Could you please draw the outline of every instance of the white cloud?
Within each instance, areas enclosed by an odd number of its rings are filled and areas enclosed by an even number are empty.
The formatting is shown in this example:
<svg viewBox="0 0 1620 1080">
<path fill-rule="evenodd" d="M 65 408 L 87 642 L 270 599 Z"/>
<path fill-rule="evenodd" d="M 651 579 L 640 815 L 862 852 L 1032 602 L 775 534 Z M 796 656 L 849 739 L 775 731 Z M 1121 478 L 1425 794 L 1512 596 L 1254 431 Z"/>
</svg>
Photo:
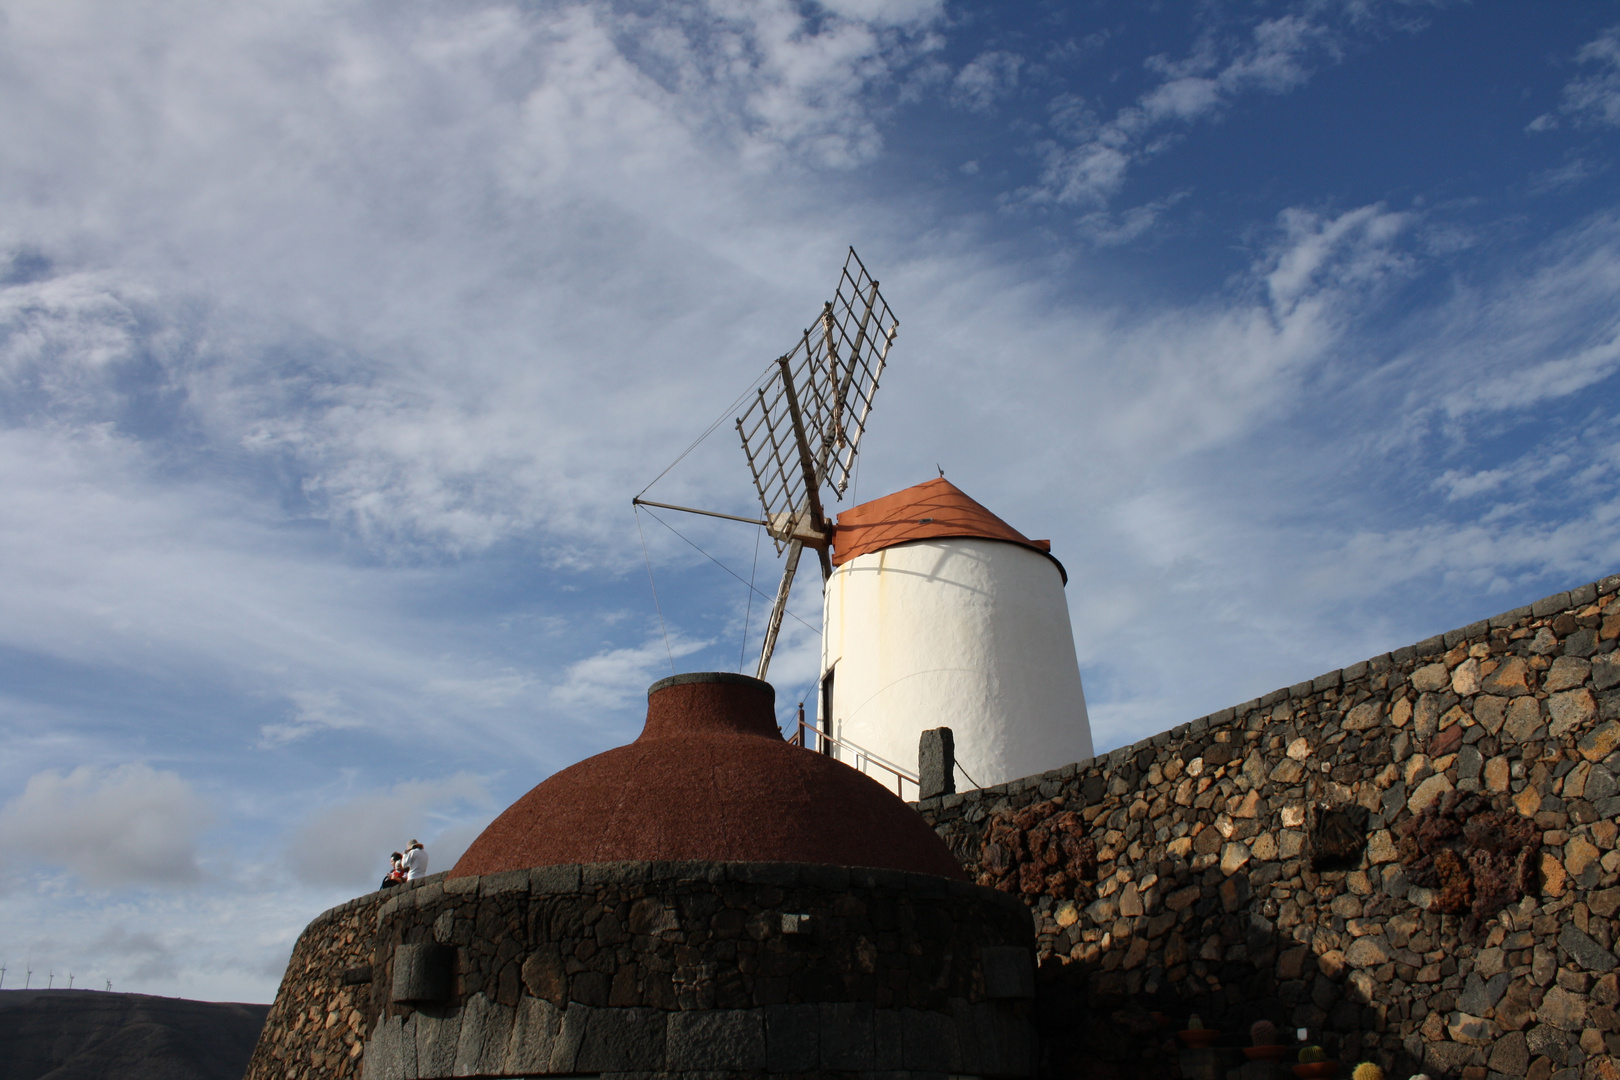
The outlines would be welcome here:
<svg viewBox="0 0 1620 1080">
<path fill-rule="evenodd" d="M 1613 371 L 1616 229 L 1599 217 L 1501 268 L 1488 223 L 1454 279 L 1443 257 L 1469 240 L 1444 212 L 1310 204 L 1262 225 L 1247 267 L 1185 300 L 1087 286 L 1119 266 L 1096 249 L 1151 235 L 1172 200 L 1114 210 L 1133 169 L 1196 124 L 1215 122 L 1246 95 L 1283 93 L 1335 58 L 1330 8 L 1314 6 L 1160 61 L 1122 109 L 1069 97 L 1053 103 L 1050 200 L 1075 208 L 1088 248 L 1032 256 L 1029 235 L 892 193 L 879 159 L 890 105 L 920 91 L 950 101 L 936 3 L 606 5 L 165 5 L 147 10 L 63 1 L 14 9 L 1 49 L 18 91 L 0 124 L 0 659 L 91 683 L 141 679 L 141 723 L 11 684 L 0 702 L 10 796 L 47 773 L 66 789 L 80 761 L 134 760 L 133 744 L 192 749 L 233 793 L 230 845 L 188 893 L 76 893 L 72 874 L 27 864 L 0 909 L 0 935 L 62 959 L 102 942 L 114 975 L 164 993 L 268 997 L 292 939 L 314 913 L 376 883 L 387 852 L 418 834 L 443 870 L 493 811 L 542 774 L 635 734 L 644 689 L 678 657 L 738 667 L 742 588 L 648 526 L 672 648 L 654 626 L 629 500 L 809 319 L 854 238 L 904 324 L 864 450 L 860 499 L 932 476 L 934 463 L 1022 530 L 1053 539 L 1071 574 L 1070 597 L 1101 749 L 1437 630 L 1464 604 L 1522 602 L 1546 577 L 1612 560 L 1614 432 L 1595 423 L 1525 453 L 1476 447 L 1544 410 L 1570 409 Z M 727 427 L 656 489 L 667 501 L 749 513 L 752 494 Z M 783 718 L 816 680 L 817 635 L 789 619 L 772 668 Z M 745 572 L 754 536 L 719 528 L 693 537 Z M 974 102 L 1014 91 L 1010 61 L 986 61 Z M 1384 301 L 1416 274 L 1436 287 L 1414 310 Z M 793 608 L 814 624 L 814 584 L 804 583 Z M 425 759 L 458 776 L 418 781 Z M 1003 165 L 973 149 L 985 176 Z"/>
<path fill-rule="evenodd" d="M 1077 112 L 1078 100 L 1066 95 L 1054 100 L 1054 128 L 1075 141 L 1043 143 L 1044 166 L 1040 182 L 1019 195 L 1031 204 L 1051 202 L 1101 209 L 1121 190 L 1132 166 L 1171 147 L 1186 125 L 1217 116 L 1239 96 L 1255 92 L 1281 95 L 1307 82 L 1320 61 L 1336 59 L 1338 33 L 1330 26 L 1326 12 L 1313 11 L 1310 16 L 1291 14 L 1258 22 L 1241 42 L 1221 43 L 1213 32 L 1203 36 L 1189 55 L 1178 60 L 1162 55 L 1148 59 L 1147 68 L 1164 79 L 1105 122 L 1098 123 L 1090 112 Z"/>
<path fill-rule="evenodd" d="M 448 870 L 490 818 L 488 789 L 483 781 L 469 774 L 459 773 L 443 780 L 405 780 L 387 790 L 360 795 L 318 808 L 293 830 L 279 859 L 266 862 L 257 872 L 288 876 L 311 885 L 349 886 L 358 890 L 377 884 L 388 870 L 390 851 L 402 851 L 411 839 L 421 839 L 429 855 L 431 871 Z"/>
<path fill-rule="evenodd" d="M 1273 255 L 1273 266 L 1265 279 L 1273 310 L 1282 316 L 1292 312 L 1303 297 L 1316 294 L 1324 287 L 1334 290 L 1380 283 L 1409 264 L 1409 259 L 1393 248 L 1393 242 L 1412 222 L 1408 215 L 1390 212 L 1380 205 L 1361 207 L 1329 219 L 1298 207 L 1284 211 L 1280 219 L 1283 235 Z"/>
<path fill-rule="evenodd" d="M 992 50 L 980 54 L 958 71 L 951 84 L 951 100 L 958 106 L 973 112 L 988 113 L 999 100 L 1014 92 L 1017 88 L 1019 72 L 1025 60 L 1020 55 L 1003 50 Z"/>
<path fill-rule="evenodd" d="M 1560 110 L 1580 122 L 1609 126 L 1620 126 L 1620 25 L 1607 29 L 1594 40 L 1583 45 L 1576 55 L 1577 63 L 1590 66 L 1586 73 L 1571 80 L 1564 88 L 1564 101 Z"/>
<path fill-rule="evenodd" d="M 1121 211 L 1098 210 L 1081 216 L 1076 223 L 1079 234 L 1097 247 L 1104 248 L 1125 245 L 1148 233 L 1159 223 L 1165 212 L 1190 196 L 1191 191 L 1181 190 L 1164 199 L 1157 200 Z"/>
<path fill-rule="evenodd" d="M 677 631 L 666 640 L 662 634 L 650 637 L 641 646 L 608 649 L 569 665 L 560 682 L 551 689 L 551 700 L 570 710 L 611 710 L 623 708 L 645 694 L 648 685 L 667 674 L 673 674 L 674 660 L 694 653 L 710 644 L 708 640 L 696 641 L 684 637 Z"/>
<path fill-rule="evenodd" d="M 211 808 L 178 774 L 135 762 L 104 770 L 82 765 L 65 775 L 52 769 L 32 776 L 21 794 L 0 808 L 0 847 L 8 864 L 23 860 L 66 868 L 91 887 L 104 888 L 134 885 L 183 885 L 199 880 L 198 837 L 213 819 Z"/>
</svg>

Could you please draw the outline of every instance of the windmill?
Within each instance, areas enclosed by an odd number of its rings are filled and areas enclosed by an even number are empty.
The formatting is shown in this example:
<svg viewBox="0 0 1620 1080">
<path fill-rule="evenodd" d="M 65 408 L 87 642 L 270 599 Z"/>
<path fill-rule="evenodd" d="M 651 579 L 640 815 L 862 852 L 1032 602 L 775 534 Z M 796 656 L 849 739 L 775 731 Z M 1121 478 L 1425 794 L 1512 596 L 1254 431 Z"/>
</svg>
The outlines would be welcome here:
<svg viewBox="0 0 1620 1080">
<path fill-rule="evenodd" d="M 851 246 L 834 295 L 788 353 L 780 357 L 735 424 L 764 516 L 757 520 L 635 498 L 632 503 L 748 522 L 765 527 L 779 555 L 786 551 L 785 566 L 767 624 L 756 675 L 765 680 L 802 553 L 806 547 L 816 550 L 824 582 L 833 573 L 829 552 L 832 534 L 822 494 L 828 491 L 841 500 L 850 483 L 860 442 L 898 325 L 878 287 Z"/>
</svg>

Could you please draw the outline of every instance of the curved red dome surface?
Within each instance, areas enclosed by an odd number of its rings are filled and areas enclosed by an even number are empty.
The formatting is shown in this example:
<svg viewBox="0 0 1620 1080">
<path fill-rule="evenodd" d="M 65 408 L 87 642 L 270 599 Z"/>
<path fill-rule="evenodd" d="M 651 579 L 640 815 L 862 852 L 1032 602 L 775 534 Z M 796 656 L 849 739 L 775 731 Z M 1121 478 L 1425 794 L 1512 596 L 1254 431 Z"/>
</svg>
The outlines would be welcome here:
<svg viewBox="0 0 1620 1080">
<path fill-rule="evenodd" d="M 532 789 L 493 821 L 450 871 L 452 878 L 546 865 L 640 860 L 779 861 L 886 868 L 963 879 L 967 876 L 942 840 L 911 808 L 877 782 L 830 757 L 784 742 L 774 720 L 774 688 L 758 679 L 727 673 L 695 673 L 662 680 L 650 689 L 646 727 L 634 743 L 602 753 L 559 772 Z"/>
</svg>

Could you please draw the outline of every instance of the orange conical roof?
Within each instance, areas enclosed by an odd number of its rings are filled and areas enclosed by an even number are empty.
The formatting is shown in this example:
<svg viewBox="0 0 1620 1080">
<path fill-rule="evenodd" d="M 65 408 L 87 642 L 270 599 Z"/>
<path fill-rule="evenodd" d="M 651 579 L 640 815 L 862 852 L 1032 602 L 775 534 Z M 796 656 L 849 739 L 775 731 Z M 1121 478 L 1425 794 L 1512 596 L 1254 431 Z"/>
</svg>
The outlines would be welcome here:
<svg viewBox="0 0 1620 1080">
<path fill-rule="evenodd" d="M 833 539 L 832 563 L 839 566 L 861 555 L 912 541 L 941 538 L 969 538 L 999 540 L 1021 545 L 1051 557 L 1049 540 L 1030 540 L 944 478 L 940 477 L 848 509 L 837 516 Z M 1067 576 L 1062 564 L 1053 558 L 1066 584 Z"/>
</svg>

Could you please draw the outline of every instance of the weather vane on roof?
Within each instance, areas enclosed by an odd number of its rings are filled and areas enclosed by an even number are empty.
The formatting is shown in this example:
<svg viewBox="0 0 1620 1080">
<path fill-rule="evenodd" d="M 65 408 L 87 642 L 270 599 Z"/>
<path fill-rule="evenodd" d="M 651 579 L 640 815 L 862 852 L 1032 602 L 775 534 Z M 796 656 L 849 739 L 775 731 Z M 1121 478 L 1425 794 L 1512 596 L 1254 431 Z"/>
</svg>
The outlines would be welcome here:
<svg viewBox="0 0 1620 1080">
<path fill-rule="evenodd" d="M 847 488 L 889 350 L 896 339 L 898 324 L 856 252 L 850 247 L 833 300 L 825 303 L 814 325 L 804 331 L 792 350 L 778 359 L 775 367 L 735 424 L 764 514 L 761 524 L 787 559 L 767 625 L 756 676 L 765 679 L 803 548 L 816 549 L 824 581 L 832 575 L 829 547 L 833 536 L 822 496 L 824 487 L 841 500 Z M 747 521 L 751 520 L 636 498 L 633 503 Z"/>
</svg>

